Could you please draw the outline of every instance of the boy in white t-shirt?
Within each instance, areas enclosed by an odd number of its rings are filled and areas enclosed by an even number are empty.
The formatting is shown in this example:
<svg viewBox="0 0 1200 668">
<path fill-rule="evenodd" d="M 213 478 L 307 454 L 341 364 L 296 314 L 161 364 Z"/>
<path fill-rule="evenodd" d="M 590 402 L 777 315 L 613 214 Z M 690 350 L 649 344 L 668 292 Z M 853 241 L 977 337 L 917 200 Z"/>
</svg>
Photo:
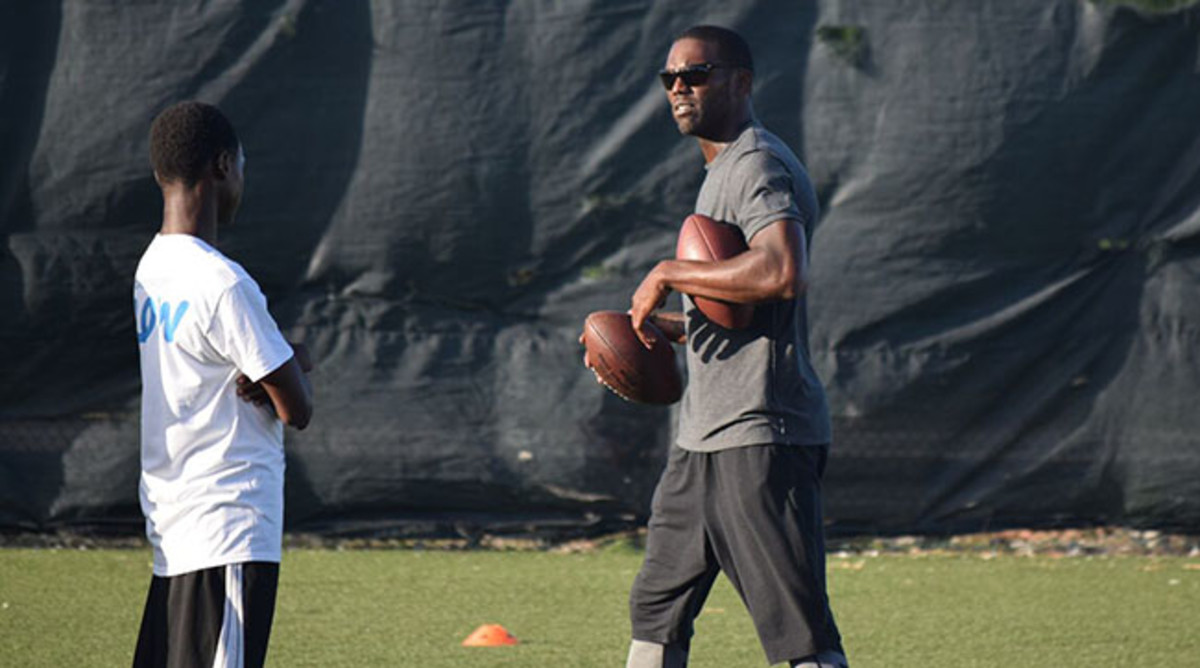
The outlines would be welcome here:
<svg viewBox="0 0 1200 668">
<path fill-rule="evenodd" d="M 140 495 L 154 557 L 153 575 L 134 659 L 134 667 L 262 666 L 265 658 L 274 609 L 282 540 L 284 460 L 283 423 L 302 430 L 311 418 L 312 404 L 308 356 L 303 346 L 288 344 L 268 312 L 266 300 L 255 281 L 238 265 L 214 248 L 219 227 L 232 223 L 243 192 L 244 154 L 231 123 L 214 106 L 185 101 L 163 111 L 151 126 L 151 162 L 164 199 L 162 228 L 142 256 L 136 272 L 134 295 L 142 380 L 142 467 Z"/>
</svg>

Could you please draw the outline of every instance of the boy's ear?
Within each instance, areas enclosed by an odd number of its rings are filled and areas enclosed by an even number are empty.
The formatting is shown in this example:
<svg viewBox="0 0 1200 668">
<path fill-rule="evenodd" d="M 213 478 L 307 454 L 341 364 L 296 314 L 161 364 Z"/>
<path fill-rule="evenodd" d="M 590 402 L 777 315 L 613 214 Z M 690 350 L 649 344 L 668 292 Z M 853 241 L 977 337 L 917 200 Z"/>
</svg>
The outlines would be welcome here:
<svg viewBox="0 0 1200 668">
<path fill-rule="evenodd" d="M 237 158 L 227 150 L 222 150 L 215 156 L 213 167 L 214 177 L 219 180 L 224 180 L 233 170 L 234 166 L 233 162 Z"/>
</svg>

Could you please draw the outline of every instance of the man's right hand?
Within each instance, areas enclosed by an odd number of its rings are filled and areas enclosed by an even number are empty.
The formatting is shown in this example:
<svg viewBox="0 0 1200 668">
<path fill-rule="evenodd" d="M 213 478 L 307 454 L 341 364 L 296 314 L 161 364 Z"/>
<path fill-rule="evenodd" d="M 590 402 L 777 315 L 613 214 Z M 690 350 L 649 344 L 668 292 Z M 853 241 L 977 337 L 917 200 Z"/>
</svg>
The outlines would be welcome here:
<svg viewBox="0 0 1200 668">
<path fill-rule="evenodd" d="M 589 369 L 593 369 L 591 362 L 588 356 L 588 352 L 586 346 L 585 338 L 586 334 L 585 332 L 581 332 L 578 338 L 578 341 L 581 346 L 584 346 L 583 361 L 584 366 Z"/>
</svg>

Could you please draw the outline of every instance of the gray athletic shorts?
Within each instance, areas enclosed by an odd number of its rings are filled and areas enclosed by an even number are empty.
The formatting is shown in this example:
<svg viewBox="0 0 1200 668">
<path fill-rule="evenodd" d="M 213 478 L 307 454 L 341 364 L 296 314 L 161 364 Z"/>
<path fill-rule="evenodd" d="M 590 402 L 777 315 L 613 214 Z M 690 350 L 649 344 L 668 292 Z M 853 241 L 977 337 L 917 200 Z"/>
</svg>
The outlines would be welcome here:
<svg viewBox="0 0 1200 668">
<path fill-rule="evenodd" d="M 822 446 L 766 446 L 743 447 L 713 452 L 694 452 L 672 447 L 666 468 L 654 494 L 644 563 L 633 585 L 630 600 L 633 639 L 688 647 L 693 631 L 693 619 L 698 615 L 719 571 L 724 571 L 746 605 L 771 665 L 831 650 L 844 654 L 826 593 L 824 541 L 820 482 L 829 448 Z"/>
</svg>

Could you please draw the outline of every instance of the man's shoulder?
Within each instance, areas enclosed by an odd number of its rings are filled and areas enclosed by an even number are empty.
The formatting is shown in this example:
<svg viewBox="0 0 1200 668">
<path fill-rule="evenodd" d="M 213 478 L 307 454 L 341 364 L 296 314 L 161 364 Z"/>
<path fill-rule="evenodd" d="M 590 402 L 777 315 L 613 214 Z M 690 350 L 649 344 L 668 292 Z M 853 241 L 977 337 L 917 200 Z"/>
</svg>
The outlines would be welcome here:
<svg viewBox="0 0 1200 668">
<path fill-rule="evenodd" d="M 793 169 L 801 166 L 799 159 L 788 145 L 777 135 L 756 122 L 748 128 L 737 143 L 738 147 L 736 162 L 743 166 L 765 167 L 777 163 Z"/>
</svg>

